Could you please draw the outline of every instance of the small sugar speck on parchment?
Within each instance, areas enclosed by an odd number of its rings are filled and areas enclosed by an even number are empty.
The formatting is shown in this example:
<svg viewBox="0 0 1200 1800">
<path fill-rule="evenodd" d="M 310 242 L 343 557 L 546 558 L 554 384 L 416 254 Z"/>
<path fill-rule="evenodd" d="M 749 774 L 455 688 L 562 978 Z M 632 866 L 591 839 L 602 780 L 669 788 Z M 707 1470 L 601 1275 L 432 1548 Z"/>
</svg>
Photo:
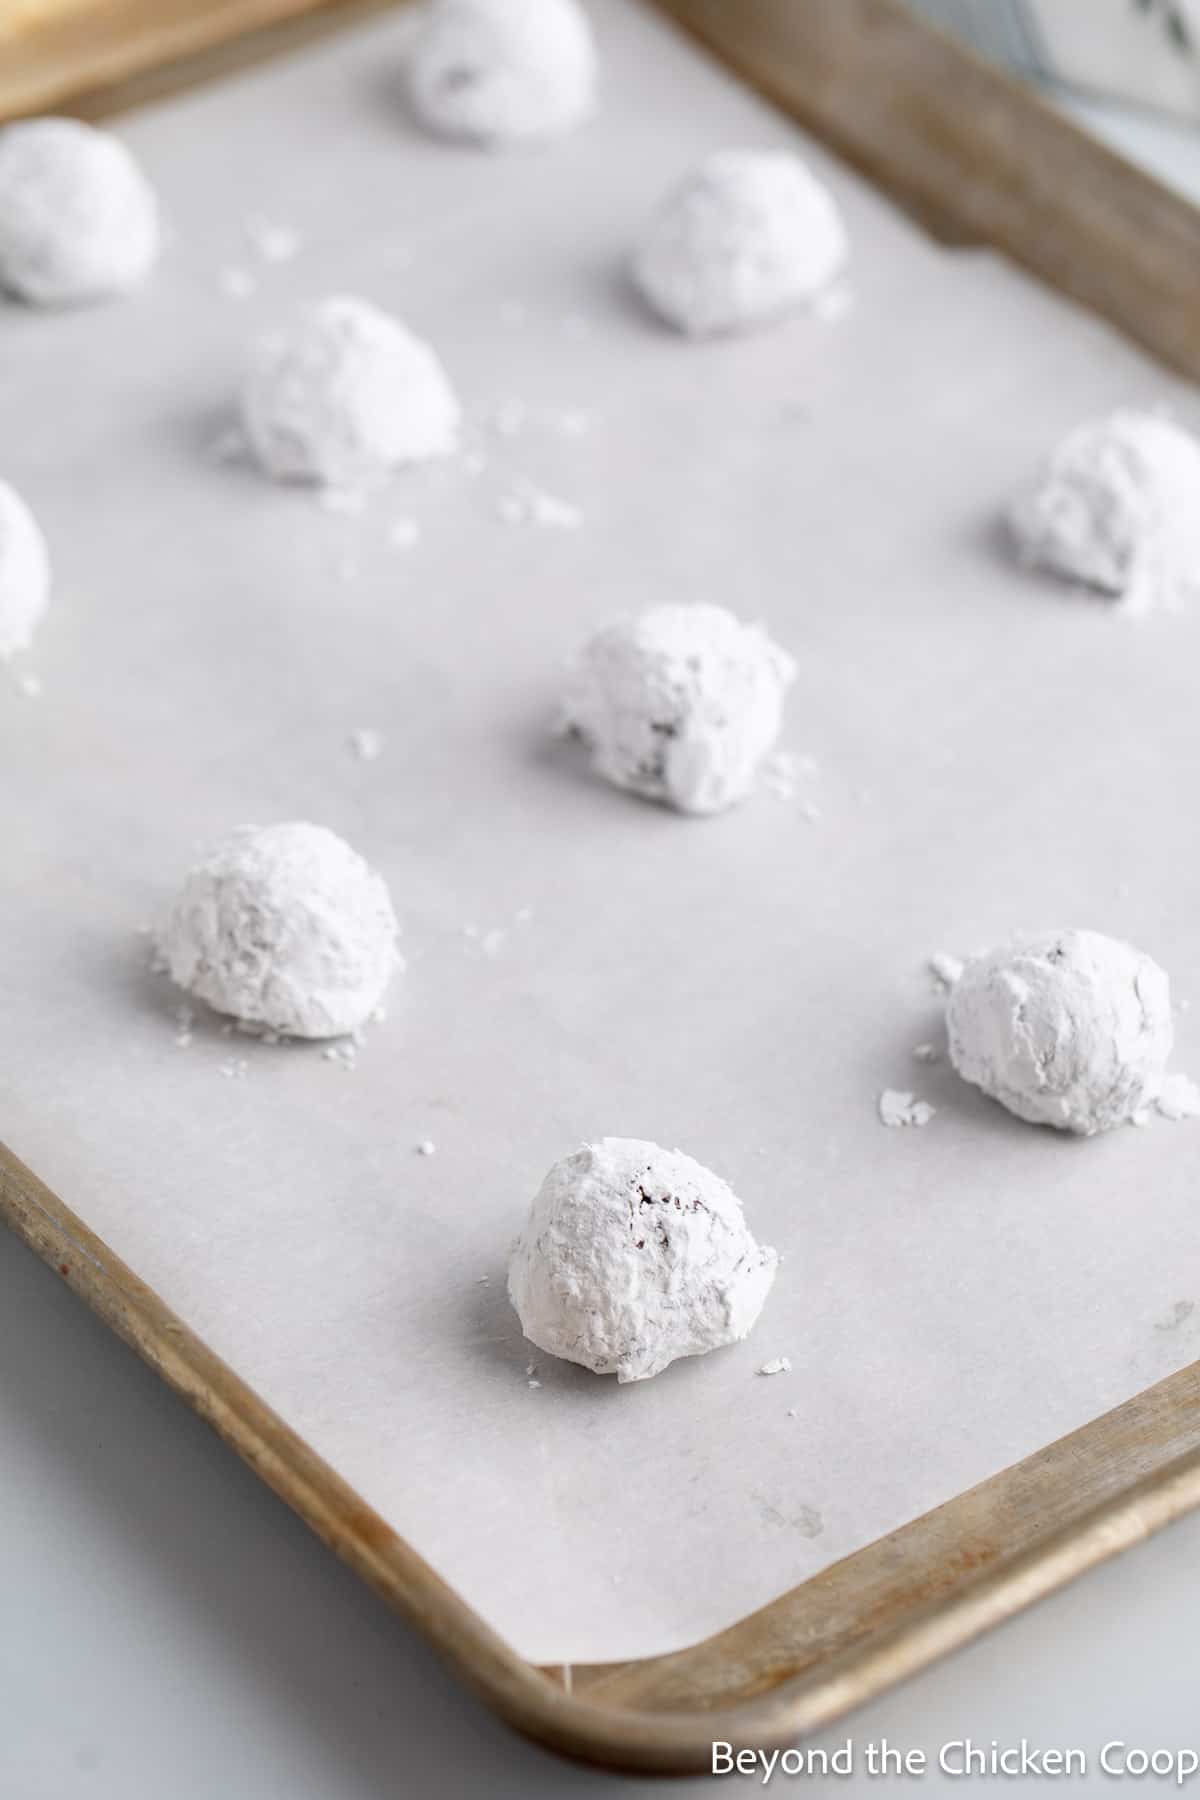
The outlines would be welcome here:
<svg viewBox="0 0 1200 1800">
<path fill-rule="evenodd" d="M 786 1356 L 778 1356 L 763 1363 L 757 1371 L 760 1376 L 772 1376 L 792 1371 L 792 1364 L 790 1358 Z"/>
<path fill-rule="evenodd" d="M 221 270 L 218 277 L 218 284 L 221 291 L 227 298 L 237 301 L 242 301 L 249 298 L 255 293 L 257 285 L 253 276 L 247 271 L 238 267 L 228 267 Z"/>
<path fill-rule="evenodd" d="M 910 1091 L 886 1089 L 881 1092 L 877 1103 L 879 1118 L 884 1125 L 890 1128 L 923 1127 L 935 1116 L 935 1109 L 930 1103 L 916 1098 Z"/>
<path fill-rule="evenodd" d="M 928 958 L 928 968 L 933 978 L 936 991 L 944 993 L 953 988 L 963 973 L 964 963 L 962 958 L 946 952 L 936 952 Z"/>
<path fill-rule="evenodd" d="M 1160 1116 L 1172 1121 L 1180 1121 L 1200 1117 L 1200 1087 L 1190 1078 L 1182 1073 L 1165 1076 L 1155 1104 Z"/>
<path fill-rule="evenodd" d="M 377 760 L 384 750 L 385 740 L 382 733 L 374 728 L 362 727 L 351 732 L 347 741 L 350 751 L 357 760 L 368 763 Z"/>
</svg>

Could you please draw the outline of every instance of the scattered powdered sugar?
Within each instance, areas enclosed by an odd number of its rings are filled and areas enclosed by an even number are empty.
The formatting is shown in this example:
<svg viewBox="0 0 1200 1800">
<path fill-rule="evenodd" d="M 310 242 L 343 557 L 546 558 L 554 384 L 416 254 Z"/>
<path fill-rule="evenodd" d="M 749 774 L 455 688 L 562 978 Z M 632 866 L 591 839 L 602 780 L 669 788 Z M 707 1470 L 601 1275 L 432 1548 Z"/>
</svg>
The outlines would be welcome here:
<svg viewBox="0 0 1200 1800">
<path fill-rule="evenodd" d="M 335 1064 L 350 1072 L 357 1066 L 358 1043 L 352 1036 L 323 1047 L 322 1055 L 324 1059 Z"/>
<path fill-rule="evenodd" d="M 759 1367 L 758 1374 L 764 1376 L 771 1376 L 792 1371 L 791 1359 L 786 1356 L 780 1356 L 769 1360 Z"/>
<path fill-rule="evenodd" d="M 1155 1105 L 1160 1115 L 1171 1121 L 1179 1121 L 1200 1117 L 1200 1087 L 1189 1076 L 1179 1073 L 1163 1077 L 1161 1089 L 1156 1098 Z"/>
<path fill-rule="evenodd" d="M 257 256 L 265 263 L 281 263 L 293 259 L 299 252 L 302 242 L 300 235 L 294 228 L 280 223 L 274 223 L 257 215 L 247 215 L 243 228 L 247 241 Z"/>
<path fill-rule="evenodd" d="M 740 1202 L 722 1180 L 686 1155 L 638 1140 L 607 1138 L 582 1148 L 553 1166 L 541 1186 L 510 1261 L 509 1294 L 526 1336 L 539 1348 L 625 1382 L 652 1377 L 679 1357 L 700 1354 L 744 1338 L 755 1324 L 775 1276 L 776 1252 L 756 1244 L 745 1223 Z"/>
<path fill-rule="evenodd" d="M 773 796 L 783 801 L 794 801 L 802 781 L 816 776 L 819 767 L 816 757 L 811 754 L 778 748 L 764 759 L 761 772 L 763 784 Z M 813 823 L 821 818 L 820 809 L 810 800 L 801 806 L 802 814 Z"/>
<path fill-rule="evenodd" d="M 856 302 L 853 288 L 847 282 L 835 282 L 812 299 L 810 310 L 813 316 L 825 323 L 836 323 L 853 311 Z"/>
<path fill-rule="evenodd" d="M 593 428 L 594 416 L 587 408 L 575 407 L 537 411 L 514 399 L 506 399 L 496 404 L 483 418 L 483 426 L 499 437 L 513 439 L 534 428 L 545 430 L 557 438 L 572 441 L 586 436 Z"/>
<path fill-rule="evenodd" d="M 349 846 L 327 829 L 304 822 L 236 830 L 190 872 L 169 914 L 162 941 L 170 975 L 178 985 L 216 1009 L 252 1026 L 303 1038 L 333 1038 L 352 1033 L 368 1019 L 397 966 L 396 922 L 385 884 Z"/>
<path fill-rule="evenodd" d="M 572 665 L 563 702 L 563 723 L 590 748 L 597 773 L 616 785 L 690 813 L 714 814 L 751 793 L 764 759 L 773 749 L 781 727 L 784 695 L 796 671 L 792 659 L 757 625 L 745 625 L 719 605 L 664 604 L 601 628 L 585 645 Z"/>
<path fill-rule="evenodd" d="M 433 1157 L 436 1153 L 436 1145 L 432 1139 L 422 1139 L 415 1147 L 415 1154 L 425 1158 Z M 483 1280 L 488 1280 L 485 1276 Z"/>
<path fill-rule="evenodd" d="M 372 728 L 359 728 L 351 733 L 348 739 L 348 747 L 357 760 L 368 763 L 377 760 L 381 755 L 385 747 L 385 739 L 381 732 Z"/>
<path fill-rule="evenodd" d="M 936 991 L 940 993 L 949 992 L 961 977 L 965 966 L 964 959 L 946 952 L 937 952 L 929 957 L 927 966 L 933 978 Z"/>
<path fill-rule="evenodd" d="M 878 1112 L 881 1123 L 890 1128 L 921 1127 L 926 1126 L 935 1115 L 935 1108 L 926 1101 L 918 1099 L 910 1091 L 886 1089 L 878 1097 Z"/>
<path fill-rule="evenodd" d="M 501 497 L 497 505 L 498 516 L 507 524 L 567 530 L 577 529 L 583 524 L 583 514 L 575 505 L 528 484 L 522 484 Z"/>
<path fill-rule="evenodd" d="M 224 1079 L 239 1080 L 244 1079 L 248 1073 L 249 1065 L 245 1058 L 230 1058 L 220 1064 L 218 1071 Z"/>
<path fill-rule="evenodd" d="M 922 1042 L 913 1046 L 911 1053 L 914 1060 L 923 1064 L 934 1064 L 941 1060 L 941 1053 L 936 1044 L 929 1042 Z"/>
<path fill-rule="evenodd" d="M 193 1028 L 195 1017 L 194 1009 L 185 1003 L 177 1006 L 174 1010 L 174 1020 L 175 1028 L 174 1042 L 177 1048 L 188 1048 L 193 1040 Z"/>
<path fill-rule="evenodd" d="M 220 270 L 217 280 L 220 291 L 230 300 L 241 301 L 251 298 L 257 290 L 257 283 L 254 276 L 246 270 L 237 266 L 226 266 Z"/>
<path fill-rule="evenodd" d="M 494 957 L 502 947 L 508 935 L 507 929 L 499 926 L 483 929 L 473 924 L 467 924 L 463 929 L 463 935 L 486 956 Z"/>
</svg>

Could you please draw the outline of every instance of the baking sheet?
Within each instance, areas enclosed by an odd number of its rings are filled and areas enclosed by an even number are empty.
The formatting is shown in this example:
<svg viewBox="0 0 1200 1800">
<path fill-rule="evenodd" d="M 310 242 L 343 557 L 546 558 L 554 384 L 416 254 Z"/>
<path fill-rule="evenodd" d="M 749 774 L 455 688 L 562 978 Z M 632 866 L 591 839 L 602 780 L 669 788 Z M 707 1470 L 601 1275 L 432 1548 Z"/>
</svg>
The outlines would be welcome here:
<svg viewBox="0 0 1200 1800">
<path fill-rule="evenodd" d="M 1113 335 L 983 253 L 945 253 L 810 145 L 846 210 L 855 243 L 852 311 L 737 342 L 682 344 L 642 317 L 619 276 L 630 238 L 663 184 L 712 146 L 799 142 L 798 134 L 644 10 L 596 0 L 605 89 L 597 121 L 549 153 L 487 157 L 429 142 L 408 126 L 396 97 L 401 20 L 386 17 L 295 57 L 121 121 L 168 203 L 174 242 L 154 284 L 130 304 L 66 315 L 0 314 L 0 466 L 39 511 L 55 551 L 57 595 L 31 660 L 43 696 L 0 693 L 3 979 L 0 1133 L 124 1258 L 525 1655 L 588 1661 L 666 1651 L 707 1633 L 1192 1359 L 1200 1328 L 1195 1192 L 1200 1126 L 1158 1124 L 1083 1143 L 1027 1128 L 909 1052 L 938 1029 L 925 959 L 1030 926 L 1079 923 L 1127 936 L 1159 957 L 1186 1000 L 1200 964 L 1200 877 L 1189 785 L 1200 755 L 1197 616 L 1129 617 L 1009 567 L 995 533 L 995 510 L 1061 430 L 1116 403 L 1170 403 L 1195 423 L 1195 400 Z M 531 1351 L 504 1298 L 505 1253 L 545 1167 L 583 1139 L 612 1132 L 677 1144 L 730 1178 L 784 1266 L 753 1339 L 626 1389 Z M 312 1048 L 257 1045 L 202 1019 L 184 1048 L 139 927 L 155 918 L 196 850 L 237 823 L 291 817 L 327 822 L 385 872 L 402 919 L 408 968 L 352 1071 Z M 549 732 L 561 659 L 612 613 L 665 598 L 715 599 L 763 620 L 799 661 L 786 741 L 819 762 L 790 801 L 767 793 L 726 818 L 686 821 L 603 788 Z M 474 456 L 399 479 L 354 517 L 215 457 L 246 340 L 302 299 L 334 290 L 367 294 L 435 339 L 469 407 Z M 526 480 L 581 509 L 578 530 L 506 524 L 499 507 Z M 882 1086 L 913 1087 L 939 1109 L 925 1130 L 885 1131 L 874 1110 Z M 247 214 L 296 228 L 300 254 L 271 265 L 245 239 Z M 356 761 L 345 740 L 364 726 L 385 736 L 378 760 Z M 1178 1067 L 1200 1069 L 1195 1024 L 1182 1014 Z M 411 516 L 421 541 L 401 551 L 390 528 Z"/>
</svg>

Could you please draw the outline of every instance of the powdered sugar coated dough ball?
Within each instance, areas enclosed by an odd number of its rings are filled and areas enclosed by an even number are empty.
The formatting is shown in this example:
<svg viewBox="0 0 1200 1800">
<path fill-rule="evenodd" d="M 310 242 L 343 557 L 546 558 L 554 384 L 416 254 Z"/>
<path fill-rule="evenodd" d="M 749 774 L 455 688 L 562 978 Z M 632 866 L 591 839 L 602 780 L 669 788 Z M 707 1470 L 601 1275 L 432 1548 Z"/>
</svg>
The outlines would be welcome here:
<svg viewBox="0 0 1200 1800">
<path fill-rule="evenodd" d="M 1200 442 L 1161 414 L 1124 410 L 1073 430 L 1050 455 L 1034 487 L 1011 509 L 1010 522 L 1019 553 L 1030 563 L 1113 596 L 1124 596 L 1134 607 L 1175 604 L 1200 583 Z"/>
<path fill-rule="evenodd" d="M 289 1036 L 321 1038 L 352 1032 L 363 1025 L 378 1005 L 397 964 L 395 917 L 385 883 L 348 845 L 328 829 L 307 823 L 288 823 L 265 827 L 243 827 L 229 836 L 190 873 L 171 910 L 161 944 L 169 972 L 177 984 L 218 1011 Z"/>
<path fill-rule="evenodd" d="M 776 1273 L 777 1253 L 756 1243 L 745 1223 L 741 1203 L 720 1178 L 686 1155 L 638 1139 L 604 1138 L 555 1163 L 541 1186 L 510 1263 L 509 1293 L 527 1339 L 549 1353 L 627 1382 L 654 1376 L 678 1358 L 701 1354 L 746 1337 L 758 1318 Z"/>
<path fill-rule="evenodd" d="M 846 231 L 832 196 L 797 157 L 788 152 L 728 149 L 705 158 L 661 203 L 633 260 L 633 278 L 647 302 L 663 320 L 685 334 L 699 336 L 747 330 L 772 321 L 817 296 L 841 268 L 849 251 Z"/>
<path fill-rule="evenodd" d="M 0 132 L 0 286 L 29 302 L 50 307 L 119 295 L 140 283 L 156 261 L 160 244 L 158 209 L 153 191 L 125 145 L 110 133 L 71 119 L 43 118 L 12 124 Z"/>
<path fill-rule="evenodd" d="M 785 691 L 795 674 L 794 661 L 757 626 L 745 625 L 723 608 L 709 604 L 665 604 L 602 628 L 585 646 L 573 664 L 563 704 L 564 723 L 590 747 L 594 768 L 611 783 L 690 813 L 713 814 L 743 799 L 752 789 L 759 766 L 779 735 Z"/>
<path fill-rule="evenodd" d="M 446 374 L 432 349 L 400 322 L 369 303 L 355 298 L 333 297 L 309 307 L 289 330 L 265 338 L 257 347 L 243 388 L 242 411 L 247 436 L 263 468 L 275 478 L 354 488 L 380 482 L 392 468 L 449 454 L 456 442 L 461 409 Z"/>
<path fill-rule="evenodd" d="M 30 509 L 10 485 L 0 481 L 0 661 L 30 646 L 37 625 L 48 604 L 50 585 L 50 564 L 45 539 Z"/>
<path fill-rule="evenodd" d="M 592 109 L 597 61 L 588 20 L 576 0 L 427 0 L 409 52 L 408 81 L 412 104 L 423 124 L 439 134 L 491 146 L 549 138 L 571 131 Z"/>
<path fill-rule="evenodd" d="M 1151 958 L 1122 942 L 1092 931 L 1066 931 L 1027 937 L 968 961 L 950 993 L 947 1010 L 950 1057 L 959 1074 L 1025 1120 L 1088 1136 L 1123 1123 L 1154 1102 L 1161 1087 L 1173 1037 L 1168 979 Z"/>
</svg>

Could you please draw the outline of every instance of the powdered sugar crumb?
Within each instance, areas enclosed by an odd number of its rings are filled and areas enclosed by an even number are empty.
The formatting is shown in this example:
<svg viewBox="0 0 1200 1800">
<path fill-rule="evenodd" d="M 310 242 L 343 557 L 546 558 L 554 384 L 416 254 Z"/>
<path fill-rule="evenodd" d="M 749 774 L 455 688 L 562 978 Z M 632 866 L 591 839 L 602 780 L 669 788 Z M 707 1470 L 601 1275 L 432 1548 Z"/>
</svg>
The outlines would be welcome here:
<svg viewBox="0 0 1200 1800">
<path fill-rule="evenodd" d="M 242 301 L 249 298 L 255 293 L 257 285 L 254 276 L 244 269 L 231 266 L 221 270 L 218 277 L 218 285 L 221 291 L 227 298 L 237 301 Z"/>
<path fill-rule="evenodd" d="M 927 965 L 939 992 L 948 992 L 957 982 L 963 973 L 964 963 L 963 958 L 944 952 L 936 952 L 928 958 Z"/>
<path fill-rule="evenodd" d="M 941 1053 L 936 1045 L 931 1042 L 922 1042 L 914 1045 L 911 1053 L 914 1060 L 923 1064 L 933 1064 L 941 1061 Z"/>
<path fill-rule="evenodd" d="M 583 523 L 583 513 L 571 503 L 531 486 L 521 486 L 502 496 L 497 507 L 498 516 L 507 524 L 566 530 L 578 529 Z"/>
<path fill-rule="evenodd" d="M 1155 1103 L 1157 1110 L 1161 1116 L 1172 1121 L 1179 1121 L 1200 1117 L 1200 1087 L 1184 1073 L 1165 1076 Z"/>
<path fill-rule="evenodd" d="M 373 728 L 363 727 L 353 731 L 347 741 L 350 751 L 361 762 L 372 762 L 377 760 L 382 753 L 385 746 L 385 740 L 382 733 Z"/>
<path fill-rule="evenodd" d="M 237 1080 L 244 1079 L 248 1072 L 249 1064 L 245 1058 L 231 1058 L 219 1065 L 219 1074 L 226 1079 Z"/>
<path fill-rule="evenodd" d="M 779 1356 L 769 1360 L 760 1366 L 757 1373 L 762 1376 L 771 1376 L 792 1371 L 792 1364 L 790 1358 L 786 1356 Z"/>
<path fill-rule="evenodd" d="M 302 240 L 299 233 L 293 227 L 268 221 L 256 215 L 249 215 L 244 222 L 245 235 L 250 246 L 263 262 L 280 263 L 293 259 L 301 248 Z"/>
<path fill-rule="evenodd" d="M 814 777 L 818 770 L 817 759 L 811 754 L 777 748 L 766 758 L 762 766 L 762 780 L 768 791 L 781 801 L 794 800 L 802 780 Z M 818 808 L 808 801 L 801 809 L 805 817 L 814 822 L 821 816 Z"/>
<path fill-rule="evenodd" d="M 428 1158 L 436 1155 L 436 1146 L 432 1139 L 423 1139 L 415 1147 L 415 1153 L 420 1156 Z"/>
<path fill-rule="evenodd" d="M 927 1102 L 916 1098 L 910 1091 L 884 1089 L 878 1098 L 878 1111 L 881 1122 L 889 1128 L 924 1127 L 935 1115 L 935 1108 Z"/>
</svg>

